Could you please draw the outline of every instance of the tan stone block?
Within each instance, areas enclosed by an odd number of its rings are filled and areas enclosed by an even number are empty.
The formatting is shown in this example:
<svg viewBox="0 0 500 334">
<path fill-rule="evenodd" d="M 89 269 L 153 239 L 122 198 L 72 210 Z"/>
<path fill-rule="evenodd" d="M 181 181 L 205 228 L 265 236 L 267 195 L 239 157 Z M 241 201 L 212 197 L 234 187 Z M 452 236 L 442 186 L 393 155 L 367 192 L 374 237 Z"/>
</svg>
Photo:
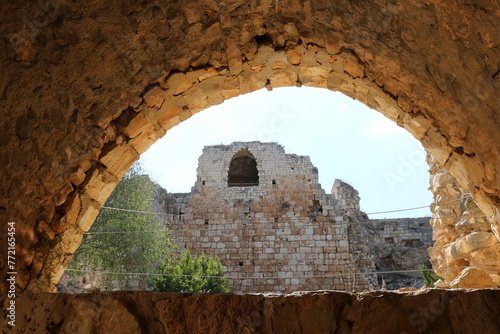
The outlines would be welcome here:
<svg viewBox="0 0 500 334">
<path fill-rule="evenodd" d="M 226 99 L 240 95 L 240 92 L 239 87 L 240 81 L 238 77 L 229 77 L 225 79 L 220 88 L 220 94 Z"/>
<path fill-rule="evenodd" d="M 119 145 L 115 144 L 109 144 L 103 148 L 99 161 L 104 164 L 113 175 L 120 179 L 135 161 L 139 159 L 139 155 L 130 145 L 126 144 Z"/>
<path fill-rule="evenodd" d="M 289 66 L 283 61 L 276 61 L 272 67 L 273 70 L 278 69 L 285 69 Z"/>
<path fill-rule="evenodd" d="M 186 17 L 187 20 L 189 24 L 192 24 L 200 21 L 203 12 L 199 5 L 200 4 L 196 1 L 192 0 L 193 1 L 188 1 L 183 7 Z"/>
<path fill-rule="evenodd" d="M 184 95 L 187 105 L 192 114 L 194 114 L 211 106 L 210 102 L 208 101 L 208 97 L 206 93 L 202 88 L 194 87 L 187 91 Z"/>
<path fill-rule="evenodd" d="M 342 47 L 342 34 L 338 32 L 333 32 L 333 31 L 328 34 L 326 41 L 326 51 L 330 54 L 336 54 L 340 52 Z"/>
<path fill-rule="evenodd" d="M 149 147 L 159 139 L 165 135 L 166 131 L 162 127 L 156 128 L 151 127 L 140 135 L 133 139 L 129 142 L 132 147 L 140 154 L 144 153 Z"/>
<path fill-rule="evenodd" d="M 185 73 L 174 73 L 168 78 L 166 82 L 166 86 L 169 90 L 174 96 L 177 95 L 181 94 L 187 90 L 192 86 L 194 82 L 193 81 L 188 79 Z"/>
<path fill-rule="evenodd" d="M 92 200 L 88 205 L 88 206 L 83 208 L 80 215 L 78 226 L 79 226 L 81 230 L 85 232 L 89 230 L 94 221 L 98 214 L 100 209 L 100 204 L 97 202 Z"/>
<path fill-rule="evenodd" d="M 133 138 L 135 137 L 152 125 L 143 113 L 138 113 L 131 109 L 127 109 L 127 110 L 123 112 L 120 116 L 115 122 L 119 131 L 129 138 Z"/>
<path fill-rule="evenodd" d="M 191 111 L 189 109 L 185 109 L 183 110 L 182 110 L 179 116 L 180 121 L 182 122 L 190 118 L 192 115 Z"/>
<path fill-rule="evenodd" d="M 304 66 L 300 68 L 299 79 L 304 85 L 314 87 L 327 88 L 328 78 L 330 72 L 329 68 L 317 66 Z"/>
<path fill-rule="evenodd" d="M 170 129 L 172 127 L 171 124 L 172 124 L 171 120 L 177 117 L 178 118 L 181 111 L 181 109 L 179 106 L 171 105 L 168 109 L 164 108 L 165 109 L 163 113 L 157 120 L 158 124 L 166 130 Z M 179 123 L 175 124 L 176 125 Z"/>
<path fill-rule="evenodd" d="M 475 250 L 479 248 L 484 248 L 489 247 L 493 245 L 498 242 L 498 241 L 494 234 L 493 233 L 485 232 L 473 232 L 465 237 L 465 240 L 467 244 L 470 248 L 471 250 Z"/>
<path fill-rule="evenodd" d="M 287 56 L 290 63 L 294 65 L 298 65 L 301 61 L 301 59 L 302 53 L 294 49 L 291 49 L 287 51 Z"/>
<path fill-rule="evenodd" d="M 69 178 L 70 182 L 76 186 L 80 185 L 85 179 L 86 176 L 85 173 L 82 168 L 78 168 L 76 172 L 70 174 Z"/>
<path fill-rule="evenodd" d="M 450 288 L 458 288 L 475 289 L 492 288 L 496 288 L 499 286 L 493 281 L 492 277 L 485 272 L 478 268 L 470 267 L 465 269 L 464 269 L 458 278 L 452 281 L 449 285 Z"/>
<path fill-rule="evenodd" d="M 198 78 L 198 79 L 200 82 L 215 76 L 219 75 L 219 74 L 218 70 L 213 67 L 210 67 L 201 74 Z"/>
<path fill-rule="evenodd" d="M 149 96 L 146 96 L 144 101 L 147 107 L 160 109 L 162 107 L 163 103 L 166 100 L 160 95 L 151 95 L 153 96 L 147 95 Z"/>
<path fill-rule="evenodd" d="M 278 71 L 280 72 L 276 72 L 271 76 L 270 81 L 270 83 L 273 88 L 283 87 L 296 86 L 298 79 L 298 74 L 292 71 Z"/>
<path fill-rule="evenodd" d="M 352 59 L 345 59 L 344 61 L 343 68 L 344 66 L 344 71 L 351 75 L 353 77 L 363 77 L 364 75 L 364 66 L 357 61 Z"/>
<path fill-rule="evenodd" d="M 229 68 L 231 75 L 237 75 L 243 71 L 242 54 L 241 50 L 239 49 L 233 41 L 228 41 L 228 47 L 226 51 L 226 55 L 228 63 Z"/>
<path fill-rule="evenodd" d="M 81 209 L 81 203 L 79 195 L 75 192 L 73 192 L 73 193 L 69 195 L 66 201 L 63 205 L 61 209 L 61 211 L 65 216 L 64 215 L 65 222 L 71 225 L 75 224 Z M 63 232 L 61 231 L 55 231 L 58 232 Z"/>
</svg>

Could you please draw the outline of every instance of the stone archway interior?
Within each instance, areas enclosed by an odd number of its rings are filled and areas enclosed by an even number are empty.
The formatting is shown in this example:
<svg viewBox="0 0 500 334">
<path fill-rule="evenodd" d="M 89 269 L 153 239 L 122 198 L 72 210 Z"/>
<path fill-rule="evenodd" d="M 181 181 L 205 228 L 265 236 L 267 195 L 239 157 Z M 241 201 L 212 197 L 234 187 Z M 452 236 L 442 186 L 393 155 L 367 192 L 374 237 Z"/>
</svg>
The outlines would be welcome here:
<svg viewBox="0 0 500 334">
<path fill-rule="evenodd" d="M 0 130 L 1 161 L 0 221 L 15 221 L 18 229 L 17 285 L 20 290 L 53 291 L 63 271 L 109 195 L 125 172 L 144 151 L 167 131 L 198 112 L 232 97 L 264 88 L 305 85 L 339 91 L 368 105 L 411 132 L 472 197 L 487 218 L 488 248 L 500 244 L 500 138 L 499 95 L 498 26 L 500 15 L 497 1 L 486 0 L 472 6 L 468 2 L 432 0 L 424 4 L 417 1 L 304 1 L 151 1 L 140 3 L 102 2 L 90 0 L 88 6 L 66 1 L 49 13 L 34 2 L 21 7 L 13 3 L 3 14 L 1 47 L 0 108 L 3 120 Z M 451 264 L 444 250 L 464 235 L 451 234 L 442 237 L 443 263 Z M 481 266 L 485 259 L 480 248 L 470 259 L 469 265 Z M 493 265 L 488 275 L 499 275 L 500 268 Z M 27 18 L 39 25 L 26 26 Z"/>
<path fill-rule="evenodd" d="M 228 176 L 228 187 L 243 186 L 259 186 L 259 177 L 256 159 L 253 156 L 248 150 L 242 150 L 236 154 L 232 159 L 229 167 Z"/>
</svg>

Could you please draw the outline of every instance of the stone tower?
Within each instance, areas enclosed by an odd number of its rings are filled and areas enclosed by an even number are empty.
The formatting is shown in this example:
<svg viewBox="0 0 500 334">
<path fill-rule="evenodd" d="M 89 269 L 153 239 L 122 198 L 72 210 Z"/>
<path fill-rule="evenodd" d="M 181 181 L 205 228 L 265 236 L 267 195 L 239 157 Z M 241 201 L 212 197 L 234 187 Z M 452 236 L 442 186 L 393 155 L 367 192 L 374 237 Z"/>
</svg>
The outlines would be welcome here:
<svg viewBox="0 0 500 334">
<path fill-rule="evenodd" d="M 283 147 L 275 143 L 245 142 L 236 142 L 230 145 L 206 146 L 199 160 L 197 180 L 191 194 L 170 194 L 167 209 L 170 215 L 172 234 L 184 248 L 196 253 L 216 254 L 224 265 L 230 285 L 242 292 L 317 290 L 323 289 L 360 290 L 376 285 L 376 275 L 362 276 L 349 248 L 348 223 L 357 206 L 359 212 L 359 197 L 353 188 L 339 181 L 334 184 L 334 195 L 326 195 L 318 181 L 318 171 L 307 156 L 286 154 Z M 364 253 L 364 270 L 374 272 L 373 257 Z M 370 268 L 365 267 L 367 262 L 372 264 Z"/>
</svg>

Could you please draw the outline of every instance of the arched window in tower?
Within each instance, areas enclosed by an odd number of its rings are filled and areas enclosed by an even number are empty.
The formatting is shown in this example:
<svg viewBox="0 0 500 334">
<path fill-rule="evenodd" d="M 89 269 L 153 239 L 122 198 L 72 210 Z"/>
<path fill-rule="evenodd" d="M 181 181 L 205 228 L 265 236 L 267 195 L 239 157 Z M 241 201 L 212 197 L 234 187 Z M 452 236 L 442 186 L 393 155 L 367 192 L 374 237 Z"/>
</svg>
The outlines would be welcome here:
<svg viewBox="0 0 500 334">
<path fill-rule="evenodd" d="M 244 149 L 235 154 L 232 159 L 230 165 L 228 175 L 228 187 L 243 186 L 259 186 L 259 179 L 256 159 L 254 157 L 248 150 L 249 149 Z"/>
</svg>

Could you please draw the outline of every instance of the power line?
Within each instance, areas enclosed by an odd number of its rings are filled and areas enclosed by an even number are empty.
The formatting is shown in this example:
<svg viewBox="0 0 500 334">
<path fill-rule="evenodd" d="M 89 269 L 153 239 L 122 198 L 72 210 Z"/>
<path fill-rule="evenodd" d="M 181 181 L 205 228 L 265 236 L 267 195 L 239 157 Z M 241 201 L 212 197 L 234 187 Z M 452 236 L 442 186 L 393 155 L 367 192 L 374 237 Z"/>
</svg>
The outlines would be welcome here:
<svg viewBox="0 0 500 334">
<path fill-rule="evenodd" d="M 101 206 L 101 208 L 106 209 L 118 211 L 122 211 L 129 212 L 145 214 L 169 215 L 174 215 L 176 214 L 163 213 L 165 212 L 146 211 L 127 209 L 110 207 L 106 206 Z M 351 217 L 355 217 L 367 215 L 371 215 L 387 213 L 410 211 L 420 209 L 427 208 L 431 205 L 428 205 L 424 206 L 409 208 L 394 210 L 378 212 L 368 213 L 362 213 L 358 215 L 350 216 Z"/>
<path fill-rule="evenodd" d="M 436 220 L 442 220 L 445 218 L 422 217 L 424 218 L 405 218 L 383 219 L 371 220 L 359 222 L 355 222 L 329 223 L 327 222 L 315 224 L 302 224 L 298 227 L 290 226 L 278 227 L 275 229 L 294 229 L 298 228 L 302 229 L 307 228 L 328 228 L 345 227 L 348 225 L 379 224 L 388 223 L 409 224 L 413 224 L 419 221 Z M 170 232 L 171 233 L 201 231 L 207 232 L 208 231 L 226 231 L 229 229 L 206 228 L 206 225 L 200 225 L 200 229 L 171 229 L 151 230 L 129 231 L 106 231 L 84 232 L 84 235 L 113 234 L 142 233 Z M 471 218 L 486 218 L 483 216 L 472 216 Z M 248 227 L 241 227 L 236 230 L 248 229 Z"/>
<path fill-rule="evenodd" d="M 370 213 L 366 213 L 366 215 L 373 215 L 387 213 L 391 213 L 400 212 L 409 211 L 426 208 L 429 208 L 430 205 L 426 205 L 428 206 L 423 206 L 411 208 L 395 210 L 388 211 L 376 212 Z"/>
<path fill-rule="evenodd" d="M 293 278 L 298 279 L 323 278 L 336 278 L 335 275 L 339 276 L 356 275 L 394 274 L 401 273 L 421 272 L 424 271 L 431 272 L 457 269 L 461 269 L 491 265 L 500 263 L 500 260 L 488 263 L 476 264 L 473 266 L 460 266 L 454 267 L 434 268 L 414 270 L 404 270 L 384 271 L 362 272 L 341 271 L 328 275 L 295 276 L 293 277 L 227 277 L 221 276 L 199 275 L 173 274 L 147 273 L 116 272 L 104 271 L 93 271 L 82 269 L 65 269 L 65 271 L 81 272 L 105 275 L 117 275 L 140 276 L 156 276 L 179 277 L 190 277 L 213 278 L 224 278 L 234 280 L 243 280 L 254 279 L 258 280 L 281 279 Z"/>
<path fill-rule="evenodd" d="M 144 211 L 128 209 L 117 208 L 105 206 L 101 206 L 101 208 L 118 211 L 132 212 L 135 213 L 147 214 L 166 215 L 171 215 L 171 214 L 159 212 L 149 211 Z"/>
</svg>

